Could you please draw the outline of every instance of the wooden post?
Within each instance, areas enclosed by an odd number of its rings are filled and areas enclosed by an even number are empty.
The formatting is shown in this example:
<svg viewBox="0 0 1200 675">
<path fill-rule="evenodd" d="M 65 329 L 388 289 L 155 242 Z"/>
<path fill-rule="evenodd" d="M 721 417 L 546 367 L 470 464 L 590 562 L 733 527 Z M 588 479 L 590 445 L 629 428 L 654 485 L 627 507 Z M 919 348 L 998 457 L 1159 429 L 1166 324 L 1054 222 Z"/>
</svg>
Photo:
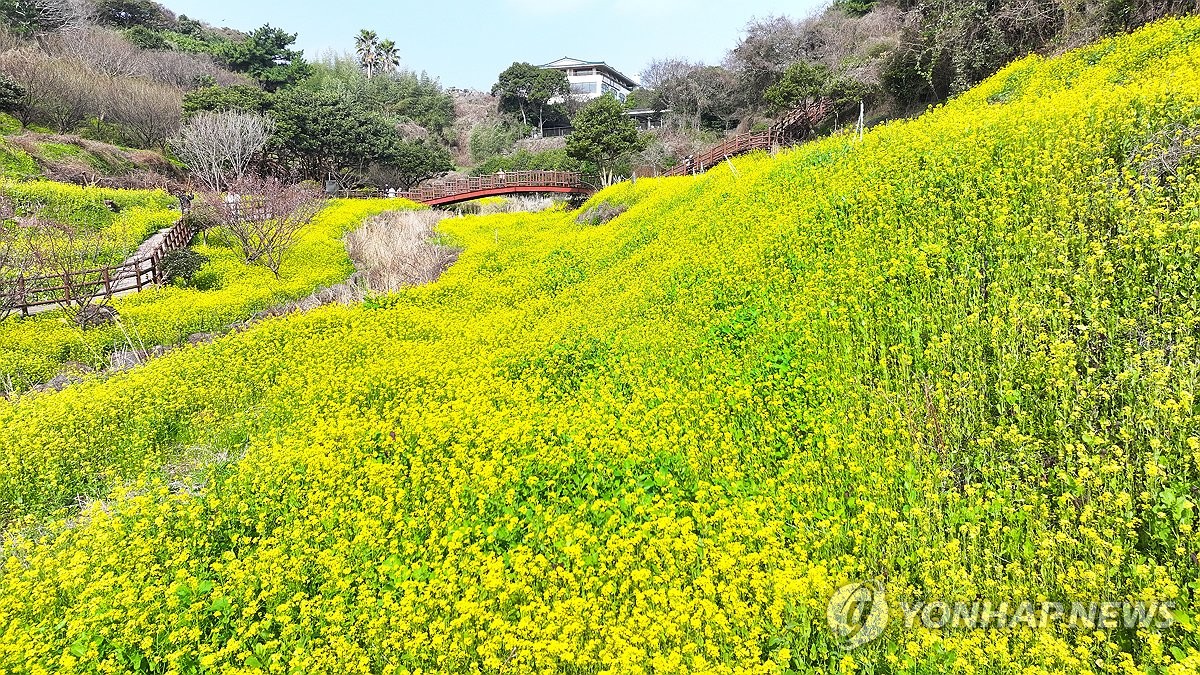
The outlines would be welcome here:
<svg viewBox="0 0 1200 675">
<path fill-rule="evenodd" d="M 19 276 L 17 280 L 17 299 L 21 306 L 23 316 L 29 316 L 29 310 L 27 302 L 26 293 L 25 281 L 23 276 Z"/>
<path fill-rule="evenodd" d="M 134 262 L 135 282 L 136 290 L 141 291 L 143 286 L 142 281 L 142 275 L 141 264 L 143 259 L 140 259 Z"/>
<path fill-rule="evenodd" d="M 102 278 L 105 289 L 105 297 L 111 300 L 112 294 L 110 271 L 110 268 L 105 268 L 102 273 Z"/>
</svg>

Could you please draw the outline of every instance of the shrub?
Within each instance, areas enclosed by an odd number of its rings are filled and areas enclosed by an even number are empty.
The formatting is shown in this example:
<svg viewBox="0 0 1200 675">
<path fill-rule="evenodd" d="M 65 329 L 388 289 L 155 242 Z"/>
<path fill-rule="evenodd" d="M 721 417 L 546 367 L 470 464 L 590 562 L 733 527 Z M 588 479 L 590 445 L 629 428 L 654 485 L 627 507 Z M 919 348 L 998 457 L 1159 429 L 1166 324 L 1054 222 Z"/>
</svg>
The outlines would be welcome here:
<svg viewBox="0 0 1200 675">
<path fill-rule="evenodd" d="M 7 75 L 0 74 L 0 112 L 11 112 L 17 110 L 25 96 L 25 92 L 24 88 Z"/>
<path fill-rule="evenodd" d="M 191 282 L 199 271 L 211 258 L 191 249 L 180 249 L 164 254 L 160 263 L 163 276 L 168 283 L 178 281 Z"/>
<path fill-rule="evenodd" d="M 628 207 L 622 204 L 614 204 L 604 201 L 582 211 L 577 217 L 576 222 L 592 226 L 604 224 L 612 220 L 626 211 Z"/>
</svg>

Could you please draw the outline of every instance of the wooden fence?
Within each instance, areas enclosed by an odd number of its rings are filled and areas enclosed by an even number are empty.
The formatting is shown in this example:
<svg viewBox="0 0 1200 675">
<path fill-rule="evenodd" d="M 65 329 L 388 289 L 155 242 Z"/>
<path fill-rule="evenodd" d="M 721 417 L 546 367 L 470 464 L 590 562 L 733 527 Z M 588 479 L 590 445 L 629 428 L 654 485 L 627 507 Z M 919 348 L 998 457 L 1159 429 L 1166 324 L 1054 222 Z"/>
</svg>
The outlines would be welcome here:
<svg viewBox="0 0 1200 675">
<path fill-rule="evenodd" d="M 146 287 L 163 281 L 162 258 L 166 253 L 186 247 L 192 238 L 192 228 L 181 220 L 172 227 L 158 244 L 144 254 L 117 265 L 93 269 L 38 276 L 18 276 L 14 279 L 0 281 L 0 319 L 11 313 L 20 313 L 25 316 L 38 312 L 41 308 L 101 298 L 107 300 L 124 293 L 139 291 Z"/>
</svg>

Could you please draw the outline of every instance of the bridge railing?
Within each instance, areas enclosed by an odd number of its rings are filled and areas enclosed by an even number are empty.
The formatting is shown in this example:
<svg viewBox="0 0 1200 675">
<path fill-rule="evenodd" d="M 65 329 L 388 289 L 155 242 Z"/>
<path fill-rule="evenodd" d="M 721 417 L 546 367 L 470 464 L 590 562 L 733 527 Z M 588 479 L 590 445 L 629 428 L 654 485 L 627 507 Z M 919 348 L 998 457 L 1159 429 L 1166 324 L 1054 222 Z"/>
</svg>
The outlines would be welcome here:
<svg viewBox="0 0 1200 675">
<path fill-rule="evenodd" d="M 741 134 L 730 138 L 702 153 L 693 157 L 691 164 L 682 162 L 664 173 L 665 176 L 678 176 L 690 173 L 703 173 L 728 158 L 758 150 L 769 150 L 779 141 L 776 133 L 772 131 L 763 131 Z"/>
<path fill-rule="evenodd" d="M 543 187 L 572 188 L 585 187 L 580 173 L 572 172 L 545 171 L 515 171 L 488 175 L 436 180 L 424 183 L 407 192 L 397 193 L 397 197 L 403 197 L 420 202 L 427 202 L 468 193 L 522 187 L 530 188 Z"/>
<path fill-rule="evenodd" d="M 835 111 L 832 100 L 822 98 L 791 110 L 778 120 L 766 131 L 741 134 L 727 139 L 721 143 L 693 157 L 691 163 L 682 162 L 664 173 L 665 176 L 677 176 L 705 172 L 728 158 L 758 150 L 770 150 L 776 147 L 792 143 L 825 120 Z"/>
<path fill-rule="evenodd" d="M 582 189 L 590 187 L 589 180 L 578 172 L 544 171 L 514 171 L 488 175 L 429 180 L 408 191 L 397 191 L 394 196 L 418 202 L 429 202 L 479 192 L 496 191 L 514 188 L 555 188 Z M 389 196 L 388 192 L 374 188 L 339 191 L 339 196 L 346 198 L 371 198 Z"/>
</svg>

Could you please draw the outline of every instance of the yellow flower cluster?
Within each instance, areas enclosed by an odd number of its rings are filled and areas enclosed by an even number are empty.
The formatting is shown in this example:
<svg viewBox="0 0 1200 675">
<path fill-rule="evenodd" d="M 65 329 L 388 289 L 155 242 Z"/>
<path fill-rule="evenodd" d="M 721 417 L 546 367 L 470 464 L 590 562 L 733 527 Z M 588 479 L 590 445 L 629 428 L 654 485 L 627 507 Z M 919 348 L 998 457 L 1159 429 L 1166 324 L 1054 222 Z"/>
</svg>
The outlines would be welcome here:
<svg viewBox="0 0 1200 675">
<path fill-rule="evenodd" d="M 328 307 L 180 351 L 118 376 L 0 405 L 0 516 L 6 530 L 0 574 L 0 670 L 39 673 L 943 673 L 1192 673 L 1200 666 L 1196 497 L 1200 483 L 1200 428 L 1196 414 L 1200 280 L 1200 161 L 1182 145 L 1200 121 L 1200 18 L 1169 21 L 1053 59 L 1025 58 L 949 105 L 855 138 L 838 135 L 774 157 L 750 156 L 704 175 L 620 185 L 594 197 L 630 207 L 607 225 L 578 225 L 575 213 L 513 214 L 443 221 L 464 252 L 439 282 L 355 307 Z M 902 601 L 1172 600 L 1175 625 L 1115 631 L 1021 625 L 955 630 L 903 626 Z M 826 604 L 839 586 L 881 579 L 894 619 L 878 639 L 847 653 L 826 624 Z"/>
</svg>

